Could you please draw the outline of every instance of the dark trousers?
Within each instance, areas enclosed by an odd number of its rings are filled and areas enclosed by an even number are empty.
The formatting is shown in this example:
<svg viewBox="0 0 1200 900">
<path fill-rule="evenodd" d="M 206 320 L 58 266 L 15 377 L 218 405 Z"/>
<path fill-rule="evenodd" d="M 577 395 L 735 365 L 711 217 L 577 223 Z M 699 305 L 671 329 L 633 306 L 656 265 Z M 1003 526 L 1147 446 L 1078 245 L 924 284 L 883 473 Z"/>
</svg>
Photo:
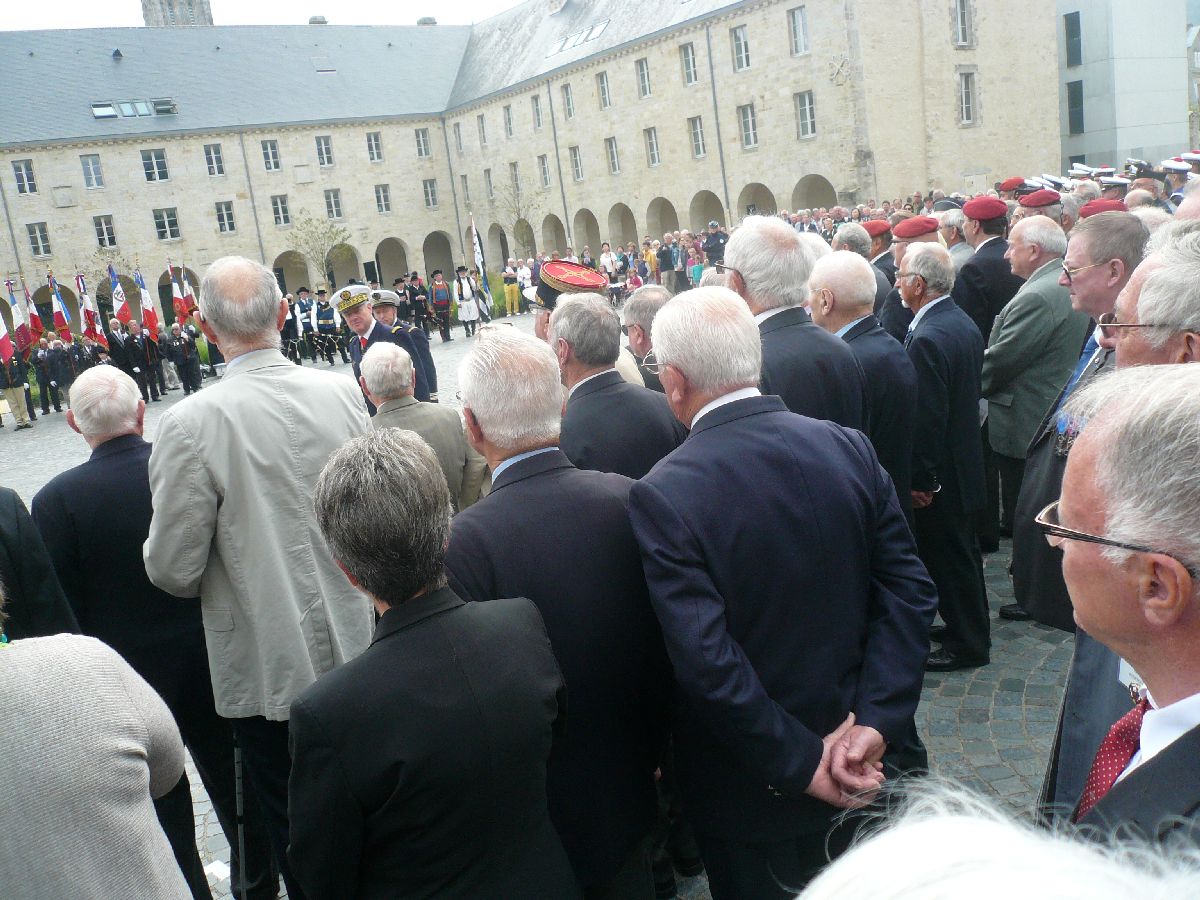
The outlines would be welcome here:
<svg viewBox="0 0 1200 900">
<path fill-rule="evenodd" d="M 148 402 L 152 399 L 159 400 L 159 393 L 157 381 L 153 374 L 147 372 L 145 365 L 137 367 L 141 370 L 131 374 L 137 384 L 144 402 Z"/>
<path fill-rule="evenodd" d="M 452 340 L 450 325 L 450 312 L 448 307 L 444 309 L 435 307 L 434 313 L 443 343 Z"/>
<path fill-rule="evenodd" d="M 334 362 L 334 353 L 338 346 L 338 339 L 336 333 L 325 333 L 319 332 L 317 335 L 320 353 L 331 366 Z"/>
<path fill-rule="evenodd" d="M 295 881 L 287 861 L 286 852 L 289 841 L 288 808 L 288 781 L 291 763 L 288 742 L 288 722 L 267 721 L 264 717 L 230 719 L 241 752 L 245 781 L 253 792 L 262 813 L 265 828 L 275 859 L 291 900 L 303 900 L 304 895 L 299 884 Z"/>
<path fill-rule="evenodd" d="M 153 375 L 156 379 L 160 394 L 165 394 L 167 390 L 163 361 L 160 359 L 153 365 Z"/>
<path fill-rule="evenodd" d="M 193 354 L 178 365 L 179 373 L 183 386 L 185 394 L 193 393 L 201 389 L 201 374 L 198 356 Z"/>
<path fill-rule="evenodd" d="M 584 890 L 584 900 L 653 900 L 655 893 L 650 857 L 647 847 L 648 842 L 642 841 L 632 850 L 616 873 L 604 883 Z"/>
<path fill-rule="evenodd" d="M 470 337 L 475 334 L 478 324 L 478 320 L 471 320 L 462 322 L 466 337 Z"/>
<path fill-rule="evenodd" d="M 946 625 L 943 647 L 953 654 L 986 660 L 990 649 L 990 622 L 982 568 L 982 559 L 975 531 L 976 516 L 961 511 L 957 500 L 938 493 L 930 507 L 914 510 L 915 534 L 919 554 L 937 588 L 939 597 L 938 609 Z"/>
<path fill-rule="evenodd" d="M 317 359 L 316 343 L 314 331 L 309 330 L 302 331 L 302 338 L 301 351 L 309 358 L 311 362 L 316 363 Z"/>
<path fill-rule="evenodd" d="M 999 476 L 1000 498 L 1001 504 L 1000 529 L 1011 536 L 1015 516 L 1015 512 L 1025 469 L 1025 458 L 1012 458 L 995 452 L 994 461 Z"/>
<path fill-rule="evenodd" d="M 48 416 L 51 401 L 56 412 L 61 412 L 60 396 L 57 387 L 51 385 L 49 378 L 44 382 L 39 382 L 42 414 Z"/>
<path fill-rule="evenodd" d="M 34 404 L 32 398 L 32 390 L 29 388 L 25 388 L 24 391 L 27 410 L 30 420 L 31 421 L 35 421 L 37 417 Z"/>
<path fill-rule="evenodd" d="M 981 428 L 986 496 L 985 507 L 976 515 L 976 530 L 980 545 L 991 548 L 998 544 L 1000 536 L 1000 499 L 999 476 L 996 461 L 996 455 L 990 445 L 988 434 L 988 425 L 986 421 Z"/>
<path fill-rule="evenodd" d="M 824 830 L 770 842 L 738 843 L 700 833 L 696 835 L 707 874 L 712 900 L 791 900 L 813 880 L 827 864 L 846 850 L 854 833 L 853 818 L 841 824 L 831 832 Z"/>
</svg>

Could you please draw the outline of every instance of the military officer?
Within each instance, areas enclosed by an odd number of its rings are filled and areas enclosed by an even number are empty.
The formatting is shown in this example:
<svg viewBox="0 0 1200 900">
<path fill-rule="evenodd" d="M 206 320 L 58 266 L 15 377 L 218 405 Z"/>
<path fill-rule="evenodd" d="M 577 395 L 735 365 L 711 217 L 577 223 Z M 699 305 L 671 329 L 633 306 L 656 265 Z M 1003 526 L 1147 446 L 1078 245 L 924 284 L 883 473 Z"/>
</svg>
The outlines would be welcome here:
<svg viewBox="0 0 1200 900">
<path fill-rule="evenodd" d="M 327 360 L 330 365 L 334 365 L 333 355 L 335 349 L 340 352 L 343 363 L 349 362 L 345 347 L 339 339 L 341 320 L 338 310 L 331 305 L 324 289 L 318 289 L 317 294 L 317 301 L 315 309 L 316 326 L 321 353 Z"/>
<path fill-rule="evenodd" d="M 410 354 L 414 365 L 414 370 L 423 367 L 431 401 L 437 402 L 438 383 L 436 369 L 432 356 L 428 338 L 422 330 L 406 320 L 403 314 L 407 306 L 405 297 L 394 291 L 372 291 L 372 314 L 375 319 L 394 334 L 403 335 L 413 346 L 415 353 Z"/>
<path fill-rule="evenodd" d="M 393 343 L 403 348 L 414 362 L 414 395 L 418 401 L 430 401 L 430 390 L 423 365 L 417 365 L 418 356 L 413 341 L 403 327 L 395 330 L 385 326 L 373 318 L 371 309 L 372 293 L 364 284 L 349 284 L 335 292 L 335 305 L 337 313 L 345 322 L 351 333 L 349 347 L 356 383 L 360 375 L 360 365 L 363 354 L 374 343 L 381 341 Z M 364 394 L 364 402 L 372 416 L 375 412 L 375 407 Z"/>
</svg>

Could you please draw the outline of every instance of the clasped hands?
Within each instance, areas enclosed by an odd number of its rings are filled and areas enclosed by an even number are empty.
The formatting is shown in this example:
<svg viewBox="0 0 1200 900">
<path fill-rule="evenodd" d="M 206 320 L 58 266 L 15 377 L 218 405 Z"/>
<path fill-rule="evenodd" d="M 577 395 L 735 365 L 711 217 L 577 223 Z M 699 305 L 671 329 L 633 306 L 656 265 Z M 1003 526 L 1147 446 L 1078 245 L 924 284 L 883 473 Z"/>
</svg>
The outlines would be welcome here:
<svg viewBox="0 0 1200 900">
<path fill-rule="evenodd" d="M 886 742 L 881 733 L 871 726 L 855 725 L 855 716 L 852 712 L 838 728 L 823 739 L 823 751 L 821 761 L 806 791 L 809 795 L 835 806 L 848 809 L 865 807 L 875 798 L 884 782 L 882 759 L 886 748 Z"/>
</svg>

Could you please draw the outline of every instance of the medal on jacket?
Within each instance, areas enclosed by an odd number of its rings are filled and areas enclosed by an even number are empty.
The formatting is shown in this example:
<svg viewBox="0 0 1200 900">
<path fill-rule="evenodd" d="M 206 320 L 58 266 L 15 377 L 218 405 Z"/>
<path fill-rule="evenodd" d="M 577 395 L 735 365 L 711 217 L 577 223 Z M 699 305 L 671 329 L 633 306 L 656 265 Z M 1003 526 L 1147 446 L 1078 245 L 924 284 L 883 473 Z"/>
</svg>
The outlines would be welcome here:
<svg viewBox="0 0 1200 900">
<path fill-rule="evenodd" d="M 1059 458 L 1066 458 L 1078 434 L 1082 424 L 1079 419 L 1061 411 L 1057 416 L 1056 432 L 1054 440 L 1054 453 Z"/>
</svg>

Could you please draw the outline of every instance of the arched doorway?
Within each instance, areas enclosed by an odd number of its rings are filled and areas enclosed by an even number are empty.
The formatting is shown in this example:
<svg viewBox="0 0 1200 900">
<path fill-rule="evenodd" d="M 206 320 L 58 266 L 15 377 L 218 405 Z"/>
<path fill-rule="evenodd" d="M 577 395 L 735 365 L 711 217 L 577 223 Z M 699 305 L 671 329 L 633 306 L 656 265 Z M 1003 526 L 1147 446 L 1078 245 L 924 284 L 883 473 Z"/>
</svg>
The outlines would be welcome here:
<svg viewBox="0 0 1200 900">
<path fill-rule="evenodd" d="M 93 296 L 100 314 L 106 324 L 114 314 L 111 285 L 106 273 L 95 280 Z M 140 294 L 136 284 L 130 275 L 118 275 L 119 281 L 125 294 L 126 300 L 131 312 L 140 306 Z M 199 293 L 199 280 L 192 284 L 195 293 Z"/>
<path fill-rule="evenodd" d="M 624 245 L 630 242 L 638 243 L 638 237 L 636 225 L 631 209 L 625 203 L 617 203 L 611 209 L 608 218 L 608 241 L 613 244 L 619 243 Z"/>
<path fill-rule="evenodd" d="M 792 193 L 792 204 L 793 210 L 814 209 L 821 207 L 831 208 L 837 201 L 836 192 L 831 182 L 823 176 L 816 174 L 809 174 L 800 179 Z"/>
<path fill-rule="evenodd" d="M 329 287 L 330 293 L 353 280 L 363 280 L 363 275 L 360 257 L 357 251 L 349 245 L 344 243 L 336 245 L 330 249 L 327 258 L 327 265 L 333 282 Z"/>
<path fill-rule="evenodd" d="M 513 233 L 514 244 L 517 252 L 527 257 L 535 256 L 538 251 L 537 242 L 533 227 L 526 219 L 522 218 L 514 222 Z"/>
<path fill-rule="evenodd" d="M 452 280 L 454 273 L 453 255 L 449 236 L 443 232 L 437 231 L 428 234 L 423 243 L 422 252 L 425 268 L 425 279 L 427 283 L 431 276 L 434 269 L 441 269 L 447 280 Z"/>
<path fill-rule="evenodd" d="M 651 238 L 661 240 L 663 234 L 680 230 L 679 220 L 674 205 L 663 197 L 658 197 L 650 202 L 647 212 L 647 230 Z"/>
<path fill-rule="evenodd" d="M 44 329 L 44 338 L 53 339 L 52 333 L 56 331 L 53 315 L 52 295 L 48 284 L 43 284 L 31 293 L 41 318 Z M 68 327 L 72 333 L 81 333 L 83 328 L 77 295 L 59 279 L 58 286 L 69 320 Z M 137 298 L 137 304 L 140 305 L 140 295 L 136 293 L 131 296 Z M 4 303 L 7 305 L 7 296 Z"/>
<path fill-rule="evenodd" d="M 586 246 L 595 258 L 599 256 L 601 240 L 599 224 L 594 214 L 589 209 L 581 209 L 574 215 L 573 232 L 578 245 L 574 248 L 580 256 Z"/>
<path fill-rule="evenodd" d="M 559 217 L 553 214 L 548 214 L 542 224 L 542 247 L 565 254 L 568 244 L 564 225 Z"/>
<path fill-rule="evenodd" d="M 750 183 L 744 187 L 739 196 L 736 209 L 739 219 L 751 215 L 771 215 L 777 212 L 777 205 L 773 193 L 764 185 L 760 183 Z"/>
<path fill-rule="evenodd" d="M 405 277 L 410 271 L 406 245 L 399 239 L 394 237 L 388 237 L 381 241 L 377 247 L 375 253 L 376 265 L 381 288 L 390 289 L 395 279 Z"/>
<path fill-rule="evenodd" d="M 492 224 L 487 232 L 487 250 L 488 256 L 487 260 L 489 267 L 496 271 L 502 270 L 510 256 L 509 243 L 503 228 L 497 224 Z"/>
<path fill-rule="evenodd" d="M 706 230 L 708 222 L 716 221 L 720 224 L 729 224 L 724 221 L 725 215 L 723 205 L 717 196 L 711 191 L 704 190 L 697 193 L 692 200 L 689 207 L 689 216 L 690 230 L 696 234 L 701 234 Z"/>
<path fill-rule="evenodd" d="M 171 272 L 164 270 L 158 278 L 157 291 L 160 306 L 164 314 L 163 324 L 169 331 L 169 325 L 177 321 L 178 317 L 174 309 L 174 296 L 172 288 Z M 193 296 L 193 302 L 197 300 L 197 296 L 199 289 L 199 277 L 193 270 L 172 264 L 177 279 L 181 279 L 185 275 Z M 279 264 L 277 259 L 275 268 L 277 279 L 279 276 Z M 187 290 L 180 280 L 180 288 L 184 295 Z M 281 291 L 285 289 L 281 283 Z"/>
</svg>

